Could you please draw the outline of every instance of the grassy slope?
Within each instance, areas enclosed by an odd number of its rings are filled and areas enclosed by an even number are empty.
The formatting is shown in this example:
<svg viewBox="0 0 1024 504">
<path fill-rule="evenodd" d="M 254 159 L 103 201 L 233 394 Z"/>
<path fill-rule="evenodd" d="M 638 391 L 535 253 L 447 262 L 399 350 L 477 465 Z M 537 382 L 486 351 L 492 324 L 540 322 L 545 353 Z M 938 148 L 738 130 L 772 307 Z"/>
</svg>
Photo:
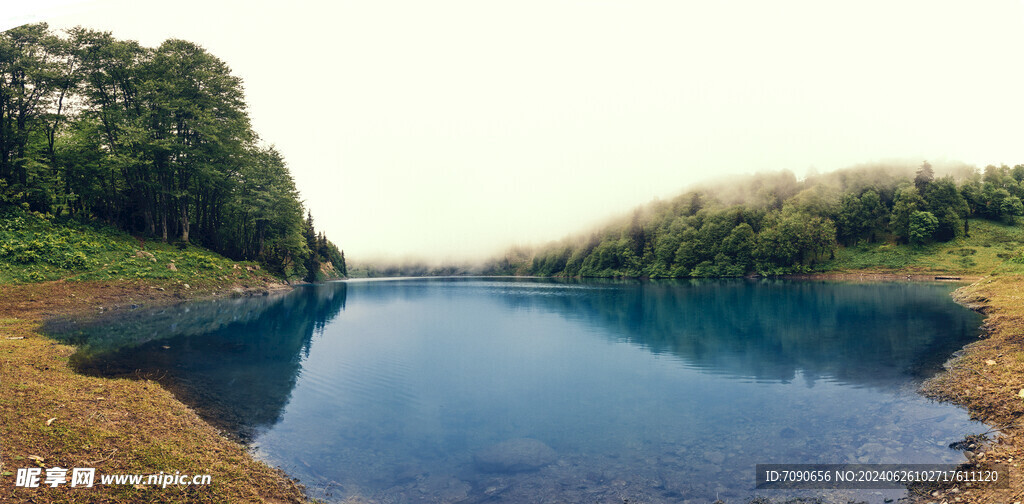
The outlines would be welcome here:
<svg viewBox="0 0 1024 504">
<path fill-rule="evenodd" d="M 109 379 L 78 375 L 67 363 L 75 347 L 59 344 L 39 334 L 40 321 L 53 314 L 93 312 L 122 305 L 173 303 L 185 299 L 271 289 L 281 281 L 261 271 L 255 263 L 234 262 L 199 247 L 180 248 L 171 245 L 140 240 L 108 227 L 56 224 L 36 215 L 17 213 L 0 216 L 0 502 L 305 502 L 301 489 L 281 473 L 251 458 L 243 447 L 227 439 L 157 383 L 147 380 Z M 19 468 L 36 466 L 31 457 L 42 457 L 41 467 L 95 467 L 98 474 L 160 473 L 212 474 L 213 484 L 205 487 L 160 488 L 125 485 L 85 489 L 68 487 L 27 489 L 14 487 L 14 474 Z"/>
<path fill-rule="evenodd" d="M 882 244 L 867 244 L 837 249 L 835 260 L 824 263 L 818 270 L 824 272 L 838 272 L 871 270 L 881 272 L 889 272 L 957 274 L 967 276 L 981 276 L 996 272 L 1024 271 L 1017 262 L 1008 260 L 1021 257 L 1022 244 L 1024 244 L 1024 228 L 973 218 L 970 222 L 970 237 L 943 243 L 934 243 L 921 246 Z"/>
<path fill-rule="evenodd" d="M 33 282 L 62 279 L 74 281 L 109 280 L 155 280 L 159 282 L 208 286 L 229 282 L 247 283 L 268 277 L 258 271 L 259 265 L 251 262 L 235 262 L 200 247 L 190 246 L 183 249 L 157 241 L 144 241 L 110 227 L 75 224 L 57 224 L 36 215 L 21 213 L 0 216 L 0 284 Z"/>
</svg>

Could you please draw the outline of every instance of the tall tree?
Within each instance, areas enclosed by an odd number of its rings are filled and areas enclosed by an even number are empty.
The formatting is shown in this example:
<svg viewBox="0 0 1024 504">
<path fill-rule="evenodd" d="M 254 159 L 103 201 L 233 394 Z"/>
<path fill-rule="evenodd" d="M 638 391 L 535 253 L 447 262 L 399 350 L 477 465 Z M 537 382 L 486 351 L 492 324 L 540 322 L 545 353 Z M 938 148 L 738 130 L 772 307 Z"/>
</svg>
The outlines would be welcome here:
<svg viewBox="0 0 1024 504">
<path fill-rule="evenodd" d="M 896 199 L 892 211 L 890 219 L 890 226 L 893 234 L 897 236 L 901 241 L 907 242 L 910 237 L 910 224 L 912 215 L 925 207 L 925 201 L 920 195 L 916 187 L 907 185 L 900 188 L 897 192 Z"/>
<path fill-rule="evenodd" d="M 308 251 L 305 261 L 305 265 L 306 273 L 305 280 L 311 282 L 317 281 L 320 273 L 320 257 L 317 252 L 319 248 L 317 241 L 317 236 L 313 224 L 312 212 L 308 212 L 303 233 Z"/>
<path fill-rule="evenodd" d="M 915 175 L 914 184 L 917 189 L 920 193 L 924 193 L 929 185 L 934 179 L 934 172 L 931 165 L 926 160 L 918 170 Z"/>
<path fill-rule="evenodd" d="M 0 176 L 12 186 L 9 190 L 14 193 L 25 193 L 29 191 L 29 172 L 37 167 L 37 161 L 29 156 L 29 141 L 31 132 L 46 112 L 46 108 L 54 91 L 58 77 L 54 54 L 60 41 L 49 33 L 46 23 L 20 26 L 0 34 Z"/>
</svg>

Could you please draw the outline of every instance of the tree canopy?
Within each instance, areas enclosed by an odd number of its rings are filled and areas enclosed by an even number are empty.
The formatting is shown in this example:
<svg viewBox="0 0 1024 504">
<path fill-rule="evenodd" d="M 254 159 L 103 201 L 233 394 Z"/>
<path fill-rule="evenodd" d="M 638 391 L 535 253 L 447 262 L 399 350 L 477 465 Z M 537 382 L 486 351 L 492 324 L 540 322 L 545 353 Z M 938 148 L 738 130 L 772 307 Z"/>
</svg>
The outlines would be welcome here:
<svg viewBox="0 0 1024 504">
<path fill-rule="evenodd" d="M 913 246 L 956 239 L 969 233 L 968 218 L 982 218 L 1012 223 L 1024 214 L 1024 165 L 986 167 L 983 173 L 966 171 L 936 178 L 933 167 L 925 161 L 916 172 L 894 167 L 861 167 L 798 179 L 790 172 L 757 175 L 744 182 L 690 191 L 668 201 L 657 201 L 635 210 L 631 215 L 590 234 L 569 238 L 542 248 L 530 257 L 521 253 L 492 261 L 485 269 L 486 273 L 597 277 L 706 277 L 803 273 L 832 258 L 838 247 L 880 242 L 905 243 Z"/>
<path fill-rule="evenodd" d="M 262 145 L 250 124 L 242 82 L 224 62 L 192 42 L 170 39 L 155 48 L 142 47 L 136 42 L 115 39 L 110 33 L 77 28 L 56 35 L 43 23 L 20 26 L 0 34 L 0 206 L 15 207 L 60 219 L 99 220 L 141 236 L 201 245 L 238 260 L 259 260 L 282 276 L 309 279 L 346 274 L 342 251 L 313 228 L 311 215 L 304 209 L 283 157 L 271 146 Z"/>
</svg>

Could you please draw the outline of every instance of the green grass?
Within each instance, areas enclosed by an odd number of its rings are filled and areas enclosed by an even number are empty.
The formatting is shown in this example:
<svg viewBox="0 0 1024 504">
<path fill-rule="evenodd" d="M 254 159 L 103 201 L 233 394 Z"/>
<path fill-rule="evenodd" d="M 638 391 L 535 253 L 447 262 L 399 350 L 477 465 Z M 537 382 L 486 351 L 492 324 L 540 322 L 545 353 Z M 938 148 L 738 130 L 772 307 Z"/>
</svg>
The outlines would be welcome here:
<svg viewBox="0 0 1024 504">
<path fill-rule="evenodd" d="M 980 219 L 971 219 L 970 224 L 970 237 L 943 243 L 933 243 L 921 245 L 896 245 L 889 243 L 863 244 L 837 249 L 835 259 L 824 263 L 818 271 L 838 271 L 870 269 L 933 272 L 969 275 L 984 275 L 994 273 L 1024 273 L 1024 228 Z"/>
<path fill-rule="evenodd" d="M 260 272 L 249 272 L 247 267 L 255 270 L 258 266 L 252 262 L 236 262 L 200 247 L 190 245 L 182 248 L 157 241 L 144 241 L 108 226 L 104 225 L 55 222 L 42 215 L 17 211 L 8 211 L 0 216 L 0 283 L 25 283 L 63 279 L 74 281 L 96 280 L 145 279 L 163 280 L 197 284 L 247 279 L 256 276 L 265 276 Z"/>
</svg>

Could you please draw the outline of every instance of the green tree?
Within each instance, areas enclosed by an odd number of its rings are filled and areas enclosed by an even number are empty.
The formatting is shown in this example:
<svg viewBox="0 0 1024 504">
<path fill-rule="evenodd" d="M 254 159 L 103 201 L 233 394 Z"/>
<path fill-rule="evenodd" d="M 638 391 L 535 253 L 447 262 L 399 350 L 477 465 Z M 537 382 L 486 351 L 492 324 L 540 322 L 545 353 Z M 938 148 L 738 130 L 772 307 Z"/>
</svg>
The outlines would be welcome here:
<svg viewBox="0 0 1024 504">
<path fill-rule="evenodd" d="M 1005 211 L 1012 208 L 1012 202 L 1010 206 L 1004 206 L 1004 202 L 1012 195 L 1005 189 L 999 187 L 999 184 L 986 182 L 983 187 L 982 194 L 982 215 L 993 220 L 1004 220 L 1005 215 Z"/>
<path fill-rule="evenodd" d="M 144 113 L 146 109 L 140 99 L 139 88 L 143 80 L 140 74 L 143 66 L 151 57 L 151 53 L 134 42 L 115 40 L 109 32 L 79 31 L 76 54 L 81 81 L 81 98 L 85 106 L 78 118 L 82 124 L 95 125 L 103 158 L 91 176 L 97 179 L 102 192 L 94 201 L 83 202 L 96 217 L 131 231 L 143 231 L 155 235 L 155 209 L 161 201 L 162 194 L 157 193 L 151 164 L 153 152 L 158 145 L 152 145 Z M 142 229 L 134 225 L 140 215 L 143 225 Z"/>
<path fill-rule="evenodd" d="M 964 234 L 963 223 L 969 212 L 969 205 L 957 187 L 952 177 L 944 177 L 934 181 L 928 185 L 923 195 L 926 204 L 925 208 L 939 219 L 938 227 L 935 231 L 935 239 L 941 241 L 947 241 Z"/>
<path fill-rule="evenodd" d="M 856 195 L 848 192 L 842 199 L 838 213 L 837 220 L 837 235 L 844 244 L 849 245 L 856 243 L 870 227 L 870 221 L 861 199 Z"/>
<path fill-rule="evenodd" d="M 169 149 L 165 150 L 168 175 L 164 180 L 163 190 L 168 196 L 182 241 L 188 242 L 194 224 L 204 233 L 203 242 L 215 242 L 216 217 L 223 211 L 221 204 L 229 189 L 228 182 L 239 169 L 239 162 L 254 138 L 249 123 L 240 79 L 231 74 L 226 64 L 191 42 L 173 39 L 163 43 L 154 53 L 151 65 L 151 80 L 147 87 L 151 98 L 148 102 L 155 115 L 152 120 L 157 139 L 169 140 Z"/>
<path fill-rule="evenodd" d="M 790 271 L 792 266 L 800 264 L 806 251 L 809 250 L 807 233 L 806 216 L 795 212 L 784 212 L 774 212 L 766 217 L 765 222 L 757 239 L 758 243 L 754 253 L 757 269 L 763 273 L 774 274 Z"/>
<path fill-rule="evenodd" d="M 928 187 L 932 182 L 934 178 L 934 172 L 930 164 L 926 160 L 918 170 L 915 175 L 914 182 L 915 187 L 920 193 L 924 193 Z"/>
<path fill-rule="evenodd" d="M 807 221 L 806 237 L 807 245 L 812 255 L 812 262 L 816 263 L 824 259 L 833 255 L 837 245 L 836 240 L 837 233 L 835 224 L 829 218 L 813 217 Z"/>
<path fill-rule="evenodd" d="M 7 182 L 5 201 L 29 204 L 30 195 L 37 193 L 30 205 L 35 210 L 48 211 L 48 191 L 53 182 L 51 168 L 42 162 L 42 152 L 31 153 L 30 142 L 33 132 L 41 132 L 48 109 L 56 90 L 62 86 L 60 64 L 56 55 L 61 50 L 61 40 L 50 33 L 45 22 L 20 26 L 0 33 L 0 178 Z"/>
<path fill-rule="evenodd" d="M 284 273 L 280 266 L 284 257 L 291 264 L 303 256 L 303 244 L 306 240 L 302 206 L 298 199 L 299 195 L 283 158 L 274 147 L 251 150 L 236 177 L 226 208 L 225 220 L 232 225 L 223 227 L 226 243 L 230 244 L 224 249 L 233 257 L 252 259 L 275 263 L 279 272 Z"/>
<path fill-rule="evenodd" d="M 740 276 L 752 270 L 753 264 L 754 252 L 756 245 L 756 236 L 752 228 L 749 224 L 744 222 L 736 226 L 723 241 L 722 248 L 729 259 L 729 263 L 734 267 L 730 272 L 730 276 Z"/>
<path fill-rule="evenodd" d="M 961 184 L 960 189 L 960 194 L 964 199 L 968 206 L 968 216 L 973 216 L 985 213 L 985 202 L 983 194 L 983 188 L 980 176 L 976 174 Z"/>
<path fill-rule="evenodd" d="M 683 239 L 682 235 L 685 225 L 683 219 L 674 219 L 667 229 L 656 238 L 654 252 L 659 272 L 663 272 L 664 276 L 669 276 L 674 266 L 676 253 Z"/>
<path fill-rule="evenodd" d="M 673 276 L 687 276 L 692 269 L 701 261 L 701 255 L 699 251 L 698 236 L 696 231 L 691 227 L 687 227 L 681 233 L 679 246 L 675 252 L 674 263 Z"/>
<path fill-rule="evenodd" d="M 306 220 L 304 224 L 303 232 L 306 248 L 305 253 L 304 268 L 306 273 L 304 279 L 308 282 L 314 282 L 320 280 L 320 258 L 317 252 L 318 248 L 318 241 L 314 226 L 311 212 L 308 212 Z"/>
<path fill-rule="evenodd" d="M 863 210 L 863 215 L 865 219 L 864 224 L 869 235 L 869 242 L 876 242 L 876 234 L 885 229 L 888 224 L 889 216 L 889 212 L 877 191 L 870 189 L 864 192 L 861 196 L 861 206 Z"/>
<path fill-rule="evenodd" d="M 931 212 L 923 211 L 915 211 L 911 216 L 909 222 L 909 238 L 911 243 L 920 244 L 929 240 L 939 225 L 939 221 Z"/>
<path fill-rule="evenodd" d="M 1017 181 L 1018 184 L 1024 182 L 1024 164 L 1018 164 L 1013 167 L 1010 173 L 1013 179 Z"/>
<path fill-rule="evenodd" d="M 1024 215 L 1024 205 L 1021 200 L 1021 199 L 1016 196 L 1010 196 L 1003 199 L 1000 206 L 1001 212 L 1000 217 L 1005 221 L 1012 224 L 1016 221 L 1016 217 Z"/>
<path fill-rule="evenodd" d="M 925 201 L 914 186 L 904 186 L 896 192 L 896 199 L 891 213 L 890 222 L 890 227 L 893 234 L 897 236 L 900 240 L 905 242 L 909 240 L 910 236 L 910 224 L 912 215 L 916 212 L 925 208 Z"/>
</svg>

